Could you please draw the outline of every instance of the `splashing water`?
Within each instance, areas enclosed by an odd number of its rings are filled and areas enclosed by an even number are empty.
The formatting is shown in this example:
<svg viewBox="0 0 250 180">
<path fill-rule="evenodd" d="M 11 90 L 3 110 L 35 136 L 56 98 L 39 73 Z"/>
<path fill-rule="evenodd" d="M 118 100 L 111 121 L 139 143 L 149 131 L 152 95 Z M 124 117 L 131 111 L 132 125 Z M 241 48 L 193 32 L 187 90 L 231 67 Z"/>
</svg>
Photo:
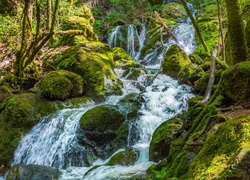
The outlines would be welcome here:
<svg viewBox="0 0 250 180">
<path fill-rule="evenodd" d="M 140 27 L 140 33 L 138 30 L 136 26 L 132 24 L 128 24 L 130 25 L 118 26 L 112 30 L 112 31 L 109 35 L 108 40 L 108 44 L 112 47 L 119 47 L 123 48 L 126 52 L 136 60 L 139 59 L 140 55 L 140 52 L 144 44 L 145 38 L 146 40 L 145 33 L 145 24 L 141 24 Z"/>
<path fill-rule="evenodd" d="M 84 108 L 72 109 L 63 109 L 54 114 L 45 118 L 35 126 L 32 129 L 29 133 L 22 138 L 15 152 L 15 156 L 13 160 L 12 165 L 20 163 L 27 164 L 31 164 L 46 165 L 59 168 L 62 173 L 60 179 L 65 180 L 78 180 L 76 179 L 97 180 L 126 179 L 135 177 L 139 174 L 143 173 L 154 163 L 149 161 L 149 145 L 154 131 L 161 123 L 181 112 L 187 109 L 187 100 L 194 96 L 191 92 L 191 87 L 184 85 L 179 85 L 177 81 L 166 75 L 158 75 L 153 79 L 151 84 L 148 84 L 148 79 L 154 77 L 154 69 L 158 70 L 164 54 L 161 51 L 162 47 L 158 46 L 149 54 L 145 58 L 147 61 L 147 72 L 153 72 L 149 74 L 142 75 L 136 80 L 121 79 L 123 83 L 123 96 L 111 96 L 103 103 L 110 104 L 116 104 L 120 98 L 127 94 L 136 93 L 141 93 L 142 105 L 139 110 L 139 115 L 136 120 L 130 122 L 129 127 L 135 131 L 138 137 L 136 143 L 133 136 L 129 132 L 128 141 L 128 146 L 132 146 L 140 150 L 140 156 L 134 166 L 122 166 L 118 165 L 112 166 L 101 166 L 93 170 L 84 176 L 87 171 L 95 165 L 103 165 L 110 159 L 102 160 L 99 159 L 93 163 L 91 167 L 86 167 L 90 165 L 86 158 L 85 148 L 77 142 L 76 132 L 79 128 L 79 121 L 81 117 L 89 108 L 94 106 L 93 103 Z M 145 40 L 145 25 L 141 25 L 140 34 L 135 25 L 128 25 L 126 37 L 122 32 L 122 26 L 118 26 L 109 34 L 108 43 L 112 48 L 118 46 L 126 49 L 129 54 L 138 60 Z M 192 53 L 196 47 L 194 40 L 194 29 L 190 24 L 184 23 L 179 25 L 174 29 L 173 33 L 182 44 L 187 54 Z M 174 43 L 170 38 L 164 45 L 166 49 Z M 121 74 L 121 72 L 116 71 L 117 74 Z M 139 86 L 144 88 L 138 88 Z M 141 89 L 144 89 L 143 93 Z"/>
</svg>

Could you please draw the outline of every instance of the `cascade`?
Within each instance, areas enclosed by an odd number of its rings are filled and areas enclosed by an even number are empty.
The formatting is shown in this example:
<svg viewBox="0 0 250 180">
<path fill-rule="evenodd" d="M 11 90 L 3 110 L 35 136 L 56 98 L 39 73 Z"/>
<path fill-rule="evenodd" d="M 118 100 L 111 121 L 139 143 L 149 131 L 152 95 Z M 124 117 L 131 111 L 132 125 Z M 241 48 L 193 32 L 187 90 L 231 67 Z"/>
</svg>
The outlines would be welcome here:
<svg viewBox="0 0 250 180">
<path fill-rule="evenodd" d="M 153 163 L 149 161 L 149 146 L 154 130 L 163 122 L 187 109 L 187 100 L 194 96 L 191 92 L 191 87 L 184 85 L 179 85 L 177 81 L 166 75 L 157 75 L 153 73 L 141 75 L 137 80 L 130 80 L 120 77 L 123 83 L 123 96 L 109 96 L 103 104 L 116 104 L 120 98 L 128 94 L 135 93 L 141 93 L 141 108 L 138 109 L 139 113 L 135 120 L 131 121 L 128 125 L 136 133 L 137 139 L 135 141 L 133 132 L 128 134 L 128 145 L 138 149 L 140 153 L 139 157 L 134 166 L 100 166 L 85 175 L 87 171 L 96 165 L 104 165 L 111 157 L 107 159 L 98 159 L 91 164 L 89 164 L 84 146 L 80 145 L 77 140 L 76 134 L 79 128 L 79 122 L 82 115 L 89 109 L 95 106 L 91 102 L 85 107 L 72 109 L 66 108 L 46 117 L 35 126 L 33 127 L 31 131 L 22 138 L 16 150 L 12 165 L 20 163 L 25 164 L 34 164 L 51 166 L 60 169 L 62 173 L 60 179 L 64 180 L 67 179 L 105 180 L 114 179 L 127 179 L 146 171 Z M 108 43 L 112 48 L 117 46 L 125 48 L 129 54 L 138 60 L 145 40 L 145 25 L 142 23 L 139 33 L 135 25 L 126 25 L 127 33 L 125 37 L 123 26 L 118 26 L 109 34 Z M 174 29 L 173 33 L 183 45 L 185 51 L 189 54 L 193 52 L 196 47 L 194 40 L 194 31 L 192 26 L 188 23 L 184 23 L 179 25 Z M 159 50 L 163 48 L 159 46 L 153 49 L 143 60 L 147 66 L 146 69 L 156 65 L 156 69 L 160 67 L 160 63 L 164 54 Z M 174 43 L 170 38 L 163 43 L 165 50 Z M 148 84 L 149 77 L 154 77 L 152 83 Z M 121 69 L 116 69 L 116 74 L 122 74 Z M 138 87 L 138 83 L 144 90 Z M 81 160 L 86 159 L 86 161 Z"/>
<path fill-rule="evenodd" d="M 195 30 L 193 26 L 189 17 L 188 17 L 186 21 L 177 25 L 173 30 L 172 33 L 177 39 L 181 48 L 185 51 L 187 55 L 189 55 L 193 53 L 196 48 L 195 35 Z M 176 44 L 176 43 L 170 36 L 170 38 L 166 40 L 162 39 L 163 43 L 159 43 L 157 44 L 149 51 L 141 61 L 141 63 L 142 63 L 151 68 L 155 68 L 159 69 L 160 68 L 160 64 L 163 59 L 164 55 L 167 51 L 170 46 L 174 44 Z M 188 2 L 188 6 L 192 13 L 195 18 L 195 16 L 196 10 L 194 9 L 192 4 Z"/>
<path fill-rule="evenodd" d="M 144 44 L 145 38 L 146 40 L 145 33 L 145 24 L 141 24 L 140 27 L 140 33 L 136 26 L 132 24 L 127 24 L 129 25 L 119 26 L 115 27 L 109 35 L 107 40 L 108 44 L 112 47 L 120 47 L 124 49 L 127 53 L 135 59 L 137 60 L 140 56 L 140 52 Z"/>
</svg>

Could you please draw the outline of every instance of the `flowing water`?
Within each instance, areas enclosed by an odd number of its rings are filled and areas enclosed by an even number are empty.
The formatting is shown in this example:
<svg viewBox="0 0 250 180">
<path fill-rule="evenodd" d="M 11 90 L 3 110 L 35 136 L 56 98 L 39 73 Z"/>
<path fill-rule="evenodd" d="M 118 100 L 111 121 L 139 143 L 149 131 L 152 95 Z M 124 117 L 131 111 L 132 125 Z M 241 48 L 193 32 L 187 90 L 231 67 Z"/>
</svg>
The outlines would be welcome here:
<svg viewBox="0 0 250 180">
<path fill-rule="evenodd" d="M 132 146 L 140 150 L 140 156 L 134 166 L 101 166 L 93 170 L 85 176 L 84 175 L 92 166 L 104 164 L 110 159 L 103 160 L 99 159 L 89 166 L 88 161 L 81 161 L 78 159 L 87 159 L 84 146 L 78 144 L 76 134 L 79 127 L 79 121 L 82 115 L 89 109 L 95 106 L 93 101 L 83 107 L 74 109 L 65 108 L 45 118 L 32 128 L 30 132 L 22 138 L 16 150 L 12 165 L 20 163 L 25 164 L 34 164 L 51 166 L 60 169 L 62 173 L 60 179 L 75 179 L 98 180 L 121 179 L 127 179 L 137 175 L 146 171 L 153 163 L 149 161 L 149 146 L 154 130 L 163 122 L 179 113 L 187 109 L 187 100 L 193 96 L 191 87 L 184 85 L 179 85 L 177 81 L 166 75 L 156 74 L 162 60 L 163 54 L 156 53 L 159 47 L 155 47 L 150 58 L 146 56 L 143 61 L 147 62 L 146 70 L 147 74 L 141 76 L 136 80 L 121 79 L 123 82 L 123 96 L 111 96 L 106 98 L 105 104 L 116 104 L 120 98 L 127 94 L 134 93 L 141 93 L 142 105 L 139 110 L 139 115 L 135 121 L 131 121 L 130 127 L 136 130 L 138 138 L 135 143 L 132 136 L 128 135 L 128 146 Z M 127 38 L 121 32 L 122 27 L 118 26 L 111 32 L 108 44 L 112 46 L 118 46 L 122 47 L 124 42 L 127 41 L 126 49 L 129 54 L 139 61 L 140 51 L 143 46 L 145 39 L 145 25 L 141 25 L 139 33 L 135 25 L 127 25 Z M 194 31 L 189 23 L 178 25 L 173 32 L 181 43 L 183 48 L 189 55 L 195 48 L 194 37 Z M 174 43 L 171 39 L 164 42 L 165 49 Z M 116 69 L 117 75 L 121 74 L 122 70 Z M 152 80 L 150 84 L 148 82 L 149 78 Z M 152 70 L 154 65 L 156 70 Z"/>
</svg>

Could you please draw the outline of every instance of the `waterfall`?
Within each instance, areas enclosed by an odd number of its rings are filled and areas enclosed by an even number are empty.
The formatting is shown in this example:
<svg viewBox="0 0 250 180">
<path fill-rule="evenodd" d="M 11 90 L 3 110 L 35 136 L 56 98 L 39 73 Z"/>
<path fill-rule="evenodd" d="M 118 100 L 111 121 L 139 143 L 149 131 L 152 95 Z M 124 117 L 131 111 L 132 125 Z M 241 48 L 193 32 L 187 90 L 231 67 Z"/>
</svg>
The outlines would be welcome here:
<svg viewBox="0 0 250 180">
<path fill-rule="evenodd" d="M 79 109 L 65 109 L 61 110 L 54 114 L 50 116 L 45 118 L 36 125 L 32 129 L 27 135 L 23 137 L 15 151 L 14 158 L 12 165 L 17 164 L 34 164 L 52 166 L 60 169 L 71 166 L 84 166 L 88 165 L 88 162 L 84 161 L 86 155 L 85 148 L 77 143 L 76 131 L 79 127 L 79 121 L 82 115 L 86 110 L 86 108 L 81 108 Z"/>
<path fill-rule="evenodd" d="M 62 173 L 60 179 L 65 180 L 65 179 L 74 180 L 78 179 L 95 180 L 127 179 L 146 171 L 154 162 L 149 162 L 149 146 L 153 133 L 158 126 L 163 122 L 187 109 L 187 100 L 194 96 L 191 92 L 192 88 L 186 85 L 179 85 L 177 81 L 168 76 L 160 74 L 156 75 L 154 69 L 159 69 L 164 54 L 167 48 L 171 46 L 175 42 L 170 38 L 154 48 L 145 56 L 143 60 L 146 65 L 146 71 L 148 74 L 141 75 L 137 80 L 129 80 L 122 76 L 118 77 L 123 81 L 123 96 L 110 96 L 105 100 L 104 104 L 115 104 L 125 95 L 135 93 L 140 93 L 141 101 L 141 106 L 138 110 L 138 116 L 133 121 L 129 121 L 129 130 L 136 132 L 138 138 L 134 139 L 133 133 L 128 132 L 128 146 L 132 146 L 140 151 L 140 156 L 134 166 L 122 166 L 118 165 L 112 166 L 101 166 L 94 169 L 85 176 L 84 175 L 87 171 L 97 165 L 104 165 L 109 159 L 98 159 L 91 165 L 87 160 L 85 146 L 79 144 L 77 140 L 76 134 L 79 128 L 79 122 L 82 115 L 95 104 L 91 103 L 86 107 L 71 109 L 63 109 L 45 118 L 32 128 L 31 131 L 24 136 L 16 149 L 12 165 L 20 163 L 25 164 L 31 164 L 46 165 L 59 168 Z M 139 28 L 134 25 L 118 26 L 109 34 L 108 43 L 111 47 L 123 47 L 134 59 L 138 60 L 140 56 L 140 52 L 144 44 L 146 27 L 143 23 Z M 194 39 L 194 28 L 188 23 L 182 23 L 174 28 L 173 33 L 181 44 L 184 50 L 188 54 L 192 53 L 196 47 Z M 122 74 L 121 69 L 115 69 L 117 75 Z M 148 83 L 148 79 L 152 79 L 152 83 Z"/>
<path fill-rule="evenodd" d="M 135 25 L 131 24 L 127 24 L 129 25 L 119 26 L 118 26 L 112 30 L 108 37 L 108 44 L 112 47 L 119 47 L 123 48 L 126 52 L 136 60 L 138 60 L 140 56 L 140 52 L 144 44 L 145 38 L 146 40 L 145 33 L 146 29 L 145 28 L 145 24 L 141 24 L 139 28 L 137 28 Z M 141 30 L 139 31 L 138 29 L 139 29 Z"/>
</svg>

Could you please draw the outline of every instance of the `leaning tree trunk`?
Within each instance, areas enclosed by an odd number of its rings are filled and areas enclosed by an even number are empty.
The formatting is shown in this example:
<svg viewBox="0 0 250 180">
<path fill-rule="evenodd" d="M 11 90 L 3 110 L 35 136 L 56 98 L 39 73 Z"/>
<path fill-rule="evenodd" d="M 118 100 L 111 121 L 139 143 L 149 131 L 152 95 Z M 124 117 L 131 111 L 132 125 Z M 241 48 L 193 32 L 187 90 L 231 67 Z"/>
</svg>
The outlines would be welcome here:
<svg viewBox="0 0 250 180">
<path fill-rule="evenodd" d="M 187 5 L 186 0 L 180 0 L 185 10 L 190 18 L 193 25 L 195 29 L 199 39 L 201 42 L 201 43 L 205 50 L 208 55 L 210 55 L 210 51 L 205 41 L 204 40 L 202 35 L 196 22 L 191 12 L 190 11 L 190 10 Z"/>
<path fill-rule="evenodd" d="M 229 40 L 229 44 L 231 51 L 231 55 L 233 64 L 240 63 L 238 62 L 246 61 L 248 58 L 247 46 L 245 33 L 244 32 L 244 26 L 241 14 L 242 12 L 241 13 L 240 1 L 238 0 L 225 0 L 226 4 L 228 20 L 228 30 Z"/>
</svg>

